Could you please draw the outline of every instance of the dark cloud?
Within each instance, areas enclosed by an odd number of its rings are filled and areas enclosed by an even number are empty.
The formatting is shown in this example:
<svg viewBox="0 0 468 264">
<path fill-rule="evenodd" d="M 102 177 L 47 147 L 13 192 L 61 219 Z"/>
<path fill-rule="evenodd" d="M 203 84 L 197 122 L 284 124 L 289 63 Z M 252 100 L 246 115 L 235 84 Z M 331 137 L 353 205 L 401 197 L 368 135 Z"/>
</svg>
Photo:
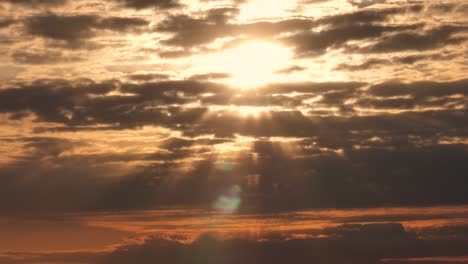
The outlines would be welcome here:
<svg viewBox="0 0 468 264">
<path fill-rule="evenodd" d="M 407 99 L 403 98 L 395 99 L 372 99 L 368 98 L 366 99 L 361 99 L 357 101 L 355 105 L 365 108 L 380 109 L 413 109 L 417 105 L 414 99 Z"/>
<path fill-rule="evenodd" d="M 393 61 L 397 63 L 408 64 L 413 64 L 419 61 L 424 60 L 443 61 L 447 61 L 452 59 L 456 57 L 458 55 L 455 53 L 451 53 L 453 54 L 447 53 L 435 53 L 437 54 L 421 55 L 411 55 L 400 57 L 393 58 Z"/>
<path fill-rule="evenodd" d="M 128 79 L 135 81 L 145 81 L 162 80 L 166 80 L 170 78 L 170 75 L 168 74 L 156 73 L 140 73 L 142 74 L 135 73 L 137 74 L 132 74 L 127 76 Z"/>
<path fill-rule="evenodd" d="M 379 37 L 390 33 L 417 29 L 420 25 L 383 25 L 379 24 L 387 21 L 391 16 L 411 12 L 420 12 L 424 6 L 418 5 L 409 5 L 404 7 L 375 10 L 373 9 L 329 16 L 315 20 L 303 18 L 290 18 L 274 22 L 266 21 L 247 23 L 235 23 L 235 18 L 240 10 L 236 8 L 217 8 L 207 11 L 203 16 L 197 17 L 186 15 L 176 15 L 168 17 L 155 27 L 157 31 L 172 34 L 159 42 L 169 46 L 176 46 L 182 49 L 160 52 L 162 57 L 178 57 L 193 54 L 192 48 L 208 44 L 218 39 L 229 37 L 233 37 L 239 40 L 243 38 L 263 38 L 274 40 L 282 33 L 287 33 L 291 36 L 280 38 L 279 40 L 294 47 L 298 56 L 314 56 L 322 54 L 328 48 L 338 48 L 351 40 L 359 40 Z M 322 31 L 311 31 L 314 27 L 325 26 Z"/>
<path fill-rule="evenodd" d="M 156 29 L 159 31 L 175 34 L 171 37 L 162 41 L 163 44 L 187 47 L 208 43 L 215 40 L 215 39 L 234 35 L 239 33 L 233 32 L 233 26 L 227 25 L 225 21 L 229 18 L 229 14 L 238 9 L 221 9 L 224 12 L 221 18 L 218 12 L 216 17 L 212 17 L 208 14 L 205 18 L 196 19 L 186 15 L 180 15 L 169 17 L 158 25 Z"/>
<path fill-rule="evenodd" d="M 468 79 L 456 81 L 450 82 L 435 82 L 423 81 L 411 83 L 393 82 L 388 82 L 372 86 L 369 91 L 369 94 L 377 96 L 389 97 L 396 96 L 400 96 L 411 95 L 414 99 L 437 98 L 441 98 L 441 97 L 459 94 L 464 96 L 468 95 L 465 88 L 468 84 Z"/>
<path fill-rule="evenodd" d="M 236 263 L 240 261 L 250 264 L 275 263 L 288 263 L 292 258 L 297 263 L 308 263 L 312 260 L 325 264 L 352 263 L 400 263 L 406 259 L 460 259 L 467 254 L 467 242 L 466 237 L 452 237 L 448 239 L 440 236 L 426 237 L 419 237 L 417 233 L 412 230 L 406 230 L 400 223 L 389 223 L 381 224 L 347 224 L 327 228 L 311 230 L 305 233 L 306 238 L 287 238 L 287 234 L 273 234 L 259 242 L 253 238 L 243 237 L 235 239 L 227 239 L 217 238 L 216 234 L 203 234 L 193 242 L 185 244 L 156 236 L 147 238 L 140 243 L 128 243 L 120 245 L 110 252 L 52 252 L 44 253 L 10 252 L 2 257 L 3 263 L 42 262 L 57 262 L 64 263 L 80 261 L 95 264 L 105 264 L 109 263 L 118 264 L 139 263 L 144 264 L 156 261 L 167 263 Z M 455 228 L 463 229 L 463 225 Z M 467 234 L 465 229 L 461 234 Z"/>
<path fill-rule="evenodd" d="M 444 13 L 451 12 L 457 7 L 457 4 L 455 3 L 437 3 L 428 6 L 429 11 L 440 12 Z"/>
<path fill-rule="evenodd" d="M 2 201 L 0 205 L 3 212 L 30 210 L 54 211 L 97 210 L 125 210 L 146 209 L 172 205 L 200 208 L 209 208 L 224 190 L 235 184 L 241 185 L 244 192 L 242 198 L 244 207 L 240 210 L 273 211 L 291 210 L 303 208 L 343 208 L 389 206 L 407 206 L 445 204 L 462 204 L 468 201 L 464 187 L 466 183 L 464 176 L 467 168 L 464 162 L 468 156 L 466 148 L 460 145 L 434 146 L 421 146 L 418 140 L 422 133 L 432 134 L 431 130 L 407 135 L 407 131 L 392 134 L 376 131 L 354 137 L 350 133 L 327 129 L 318 133 L 314 141 L 334 147 L 346 147 L 347 140 L 349 145 L 359 144 L 363 149 L 347 149 L 341 154 L 312 147 L 312 140 L 306 140 L 296 145 L 300 152 L 293 154 L 286 152 L 287 144 L 258 139 L 250 152 L 245 152 L 228 165 L 229 170 L 225 170 L 212 159 L 209 146 L 223 143 L 227 140 L 219 139 L 208 142 L 175 138 L 162 142 L 161 147 L 171 152 L 144 156 L 121 155 L 60 157 L 62 153 L 83 143 L 51 139 L 32 139 L 28 145 L 38 150 L 35 155 L 13 167 L 2 169 Z M 141 159 L 155 164 L 141 168 L 139 173 L 114 178 L 101 176 L 110 174 L 104 163 L 111 161 L 127 162 Z M 192 170 L 182 174 L 178 169 L 181 163 L 177 160 L 195 155 L 206 160 L 191 163 Z M 248 187 L 248 175 L 258 175 L 258 185 Z M 206 152 L 190 152 L 191 145 L 197 148 L 208 146 Z M 377 135 L 383 140 L 364 142 Z M 348 137 L 341 140 L 335 136 Z M 62 199 L 56 200 L 58 194 Z"/>
<path fill-rule="evenodd" d="M 179 7 L 181 6 L 179 2 L 180 1 L 174 0 L 112 0 L 114 1 L 122 3 L 124 6 L 137 9 L 153 8 L 164 9 L 169 9 Z"/>
<path fill-rule="evenodd" d="M 0 0 L 0 3 L 7 3 L 23 5 L 36 6 L 53 6 L 62 5 L 68 2 L 68 0 Z"/>
<path fill-rule="evenodd" d="M 350 207 L 401 206 L 467 203 L 468 197 L 464 191 L 467 153 L 466 146 L 456 143 L 456 137 L 465 137 L 468 123 L 465 109 L 459 107 L 464 104 L 466 80 L 450 82 L 381 83 L 362 91 L 363 83 L 333 83 L 277 84 L 244 93 L 222 85 L 204 82 L 186 81 L 172 81 L 138 84 L 112 82 L 96 83 L 86 80 L 73 82 L 48 80 L 0 91 L 0 112 L 18 114 L 16 118 L 23 118 L 22 113 L 32 112 L 42 121 L 54 122 L 73 129 L 82 126 L 108 125 L 115 129 L 135 128 L 145 125 L 161 126 L 182 133 L 186 138 L 173 138 L 160 142 L 158 147 L 163 150 L 142 156 L 129 153 L 122 155 L 92 155 L 61 157 L 62 153 L 85 143 L 63 140 L 35 138 L 27 141 L 28 148 L 37 150 L 19 165 L 2 171 L 5 200 L 3 209 L 38 207 L 42 208 L 133 209 L 151 208 L 158 205 L 207 206 L 225 189 L 235 183 L 247 189 L 245 176 L 259 175 L 258 185 L 252 193 L 245 193 L 246 204 L 262 210 L 287 210 L 310 207 Z M 350 106 L 365 109 L 398 109 L 407 111 L 397 114 L 384 111 L 380 114 L 364 115 L 308 115 L 296 110 L 271 110 L 253 117 L 243 116 L 229 109 L 209 110 L 209 105 L 227 105 L 284 104 L 284 98 L 274 101 L 278 95 L 292 92 L 312 94 L 306 98 L 322 96 L 313 104 L 317 107 L 341 106 L 350 98 L 360 97 Z M 229 173 L 218 168 L 212 146 L 232 141 L 235 135 L 254 137 L 248 151 L 233 159 Z M 111 181 L 100 179 L 102 171 L 95 169 L 96 164 L 106 165 L 106 161 L 126 161 L 143 160 L 148 164 L 135 173 Z M 55 178 L 55 185 L 50 185 L 49 181 L 25 183 L 20 176 L 33 174 Z M 72 178 L 58 183 L 54 176 L 68 170 L 93 176 Z M 270 142 L 269 137 L 303 138 L 292 144 L 296 152 L 288 153 L 288 143 Z M 180 162 L 195 155 L 201 159 L 189 165 L 192 169 L 182 174 L 178 169 Z M 57 183 L 61 185 L 61 199 L 59 205 L 52 201 L 56 191 L 46 195 Z M 202 106 L 187 108 L 176 105 L 202 101 Z M 418 106 L 438 106 L 441 110 L 417 110 Z M 455 144 L 440 145 L 439 141 L 454 138 Z M 205 134 L 214 135 L 214 139 L 206 140 L 195 138 Z M 455 109 L 445 105 L 455 100 L 461 100 Z M 106 95 L 115 91 L 134 96 Z M 95 186 L 85 191 L 78 186 Z M 434 101 L 433 98 L 447 98 L 448 101 Z M 28 192 L 31 199 L 24 199 L 23 192 Z M 41 163 L 44 157 L 48 157 L 49 163 Z M 213 94 L 214 98 L 207 99 L 206 94 Z"/>
<path fill-rule="evenodd" d="M 120 3 L 124 6 L 130 8 L 141 9 L 150 8 L 167 9 L 179 7 L 182 5 L 176 0 L 108 0 L 108 2 L 116 2 Z M 0 0 L 0 3 L 4 2 L 5 3 L 17 4 L 27 6 L 55 6 L 62 5 L 68 2 L 68 0 Z"/>
<path fill-rule="evenodd" d="M 105 83 L 88 86 L 90 84 L 86 81 L 81 84 L 72 84 L 64 80 L 45 80 L 36 82 L 32 85 L 23 89 L 2 90 L 3 99 L 1 112 L 10 111 L 16 112 L 17 111 L 31 110 L 47 120 L 66 121 L 66 113 L 75 107 L 75 103 L 82 99 L 86 99 L 87 94 L 102 94 L 110 91 L 114 89 L 113 83 Z M 74 85 L 85 85 L 89 89 L 74 89 Z"/>
<path fill-rule="evenodd" d="M 405 31 L 415 29 L 422 25 L 412 24 L 393 24 L 388 22 L 393 16 L 397 15 L 418 13 L 422 10 L 424 6 L 419 4 L 415 4 L 411 5 L 404 5 L 399 7 L 376 9 L 359 10 L 354 12 L 326 16 L 315 21 L 315 26 L 325 26 L 325 29 L 318 32 L 314 31 L 313 33 L 323 34 L 326 39 L 321 45 L 325 45 L 326 42 L 330 42 L 329 46 L 334 42 L 337 44 L 341 44 L 349 40 L 357 39 L 356 40 L 369 38 L 378 36 L 385 33 L 389 33 L 401 31 Z M 346 30 L 350 31 L 342 36 L 339 34 Z M 303 32 L 302 35 L 310 35 L 311 32 Z M 391 26 L 397 26 L 393 28 L 393 30 Z M 365 35 L 366 31 L 369 35 Z"/>
<path fill-rule="evenodd" d="M 291 73 L 303 71 L 307 69 L 307 68 L 298 65 L 295 65 L 276 71 L 276 73 L 285 74 L 291 74 Z"/>
<path fill-rule="evenodd" d="M 149 24 L 149 22 L 143 19 L 138 18 L 116 17 L 109 17 L 103 18 L 91 15 L 83 15 L 65 16 L 53 14 L 48 14 L 46 15 L 34 16 L 27 19 L 25 23 L 26 29 L 29 34 L 55 40 L 64 41 L 71 46 L 81 46 L 83 41 L 95 37 L 97 34 L 97 30 L 107 30 L 120 32 L 131 31 L 137 32 Z"/>
<path fill-rule="evenodd" d="M 189 50 L 183 49 L 182 50 L 178 50 L 162 51 L 158 52 L 159 57 L 162 58 L 176 59 L 178 58 L 190 56 L 196 53 Z"/>
<path fill-rule="evenodd" d="M 349 0 L 348 2 L 352 3 L 351 4 L 360 8 L 364 8 L 370 6 L 378 4 L 382 4 L 386 2 L 386 0 Z"/>
<path fill-rule="evenodd" d="M 242 35 L 246 35 L 254 37 L 273 36 L 282 32 L 301 30 L 307 29 L 312 26 L 312 21 L 305 19 L 291 19 L 275 22 L 257 22 L 246 24 L 238 24 L 230 22 L 240 11 L 236 8 L 219 8 L 209 10 L 203 17 L 197 18 L 186 15 L 179 15 L 171 16 L 157 25 L 156 30 L 162 32 L 171 33 L 174 35 L 160 42 L 164 44 L 183 47 L 187 48 L 200 45 L 207 44 L 217 39 L 225 37 L 239 37 Z"/>
<path fill-rule="evenodd" d="M 63 87 L 61 85 L 66 83 L 52 81 L 34 84 L 23 89 L 9 89 L 1 92 L 5 101 L 1 111 L 9 112 L 30 110 L 37 114 L 41 119 L 48 121 L 79 125 L 102 123 L 118 123 L 124 126 L 133 126 L 139 124 L 158 124 L 172 127 L 178 124 L 192 123 L 194 118 L 198 118 L 207 111 L 206 107 L 184 109 L 184 107 L 169 107 L 168 104 L 181 103 L 188 103 L 203 99 L 203 94 L 214 93 L 214 97 L 206 100 L 219 105 L 225 104 L 234 99 L 241 105 L 259 104 L 255 100 L 264 100 L 262 96 L 242 102 L 243 98 L 247 99 L 250 95 L 236 99 L 234 97 L 235 90 L 222 85 L 207 83 L 201 83 L 193 81 L 173 81 L 134 85 L 127 84 L 120 88 L 122 92 L 134 94 L 134 96 L 113 96 L 90 98 L 87 94 L 104 93 L 118 89 L 113 83 L 96 84 L 82 89 L 74 89 L 72 85 Z M 206 120 L 207 124 L 201 123 L 199 129 L 227 129 L 225 128 L 216 128 L 216 123 L 223 122 L 232 118 L 240 118 L 227 111 L 222 117 L 216 119 L 216 115 Z M 146 107 L 160 103 L 160 107 L 152 108 Z M 96 87 L 102 87 L 102 91 L 95 91 Z M 302 89 L 314 89 L 312 88 L 303 87 Z M 182 117 L 190 119 L 177 119 Z M 291 89 L 292 91 L 301 89 Z M 129 111 L 133 114 L 128 115 Z M 273 97 L 269 96 L 265 99 Z"/>
<path fill-rule="evenodd" d="M 327 16 L 316 21 L 317 24 L 326 24 L 333 25 L 334 27 L 347 25 L 352 24 L 358 24 L 365 23 L 367 24 L 381 22 L 385 22 L 392 15 L 400 14 L 406 12 L 410 11 L 414 11 L 418 12 L 423 7 L 419 5 L 412 5 L 410 6 L 405 6 L 398 8 L 374 9 L 364 10 L 348 13 Z"/>
<path fill-rule="evenodd" d="M 3 28 L 5 28 L 10 26 L 15 23 L 15 20 L 9 19 L 1 19 L 0 22 L 0 29 Z"/>
<path fill-rule="evenodd" d="M 359 71 L 376 69 L 387 66 L 398 66 L 401 64 L 406 64 L 411 65 L 421 61 L 445 61 L 450 60 L 456 57 L 458 55 L 448 53 L 444 54 L 437 53 L 433 54 L 418 54 L 403 56 L 397 56 L 390 59 L 385 59 L 375 58 L 369 59 L 359 64 L 354 64 L 342 63 L 337 65 L 333 70 L 344 71 Z"/>
<path fill-rule="evenodd" d="M 294 48 L 297 57 L 308 57 L 321 56 L 330 48 L 342 48 L 346 42 L 353 40 L 360 40 L 378 37 L 386 33 L 408 30 L 413 30 L 419 28 L 419 25 L 397 26 L 386 26 L 374 25 L 358 24 L 352 25 L 345 26 L 341 26 L 318 32 L 312 32 L 300 33 L 280 39 L 283 43 Z"/>
<path fill-rule="evenodd" d="M 359 71 L 377 68 L 383 65 L 390 63 L 390 61 L 385 59 L 371 59 L 359 64 L 350 64 L 344 63 L 337 65 L 334 69 L 334 70 L 355 71 Z"/>
<path fill-rule="evenodd" d="M 303 0 L 299 2 L 302 4 L 315 4 L 329 2 L 332 0 Z"/>
<path fill-rule="evenodd" d="M 105 253 L 94 252 L 86 251 L 78 251 L 76 252 L 16 252 L 9 252 L 6 254 L 0 256 L 0 262 L 3 264 L 19 264 L 27 262 L 30 263 L 66 263 L 76 263 L 78 260 L 78 263 L 90 263 L 94 262 L 101 257 L 105 255 Z"/>
<path fill-rule="evenodd" d="M 59 212 L 82 210 L 88 207 L 90 203 L 97 199 L 96 195 L 103 191 L 113 180 L 102 176 L 109 175 L 112 167 L 104 165 L 104 161 L 110 157 L 98 161 L 91 157 L 82 158 L 78 155 L 72 158 L 60 158 L 60 154 L 79 145 L 84 146 L 82 142 L 64 139 L 52 138 L 36 138 L 22 139 L 29 151 L 26 156 L 19 158 L 14 164 L 0 168 L 1 182 L 1 195 L 0 209 L 5 214 L 16 213 L 26 210 L 30 210 L 38 213 L 40 212 L 61 211 Z M 57 199 L 58 195 L 62 199 Z"/>
<path fill-rule="evenodd" d="M 323 238 L 294 239 L 288 241 L 271 239 L 270 241 L 259 242 L 247 239 L 220 240 L 207 235 L 202 236 L 191 244 L 187 245 L 162 239 L 155 238 L 149 239 L 140 245 L 129 245 L 123 246 L 98 261 L 98 263 L 112 263 L 123 264 L 136 262 L 141 263 L 151 263 L 155 260 L 174 263 L 237 263 L 241 261 L 247 263 L 286 263 L 294 259 L 296 263 L 308 263 L 312 260 L 322 263 L 332 264 L 337 263 L 377 263 L 381 260 L 391 258 L 427 257 L 446 256 L 462 256 L 467 253 L 466 247 L 467 243 L 466 239 L 453 239 L 447 244 L 440 244 L 440 239 L 425 240 L 417 238 L 415 234 L 410 231 L 406 231 L 400 224 L 394 223 L 387 224 L 346 225 L 325 229 Z"/>
<path fill-rule="evenodd" d="M 422 33 L 407 32 L 390 35 L 382 37 L 377 43 L 366 47 L 361 50 L 364 52 L 376 53 L 389 52 L 395 52 L 411 50 L 423 51 L 426 50 L 435 49 L 449 45 L 460 44 L 466 40 L 462 37 L 453 36 L 457 33 L 466 31 L 465 27 L 447 25 L 428 30 Z"/>
<path fill-rule="evenodd" d="M 67 55 L 60 51 L 46 50 L 34 50 L 25 48 L 20 50 L 16 50 L 12 55 L 13 60 L 18 63 L 23 64 L 48 64 L 67 63 L 80 61 L 85 59 L 81 57 L 76 55 Z"/>
<path fill-rule="evenodd" d="M 148 124 L 160 125 L 175 128 L 177 124 L 182 129 L 204 115 L 203 121 L 190 128 L 191 132 L 202 133 L 243 133 L 256 136 L 306 136 L 308 131 L 315 129 L 314 120 L 300 112 L 292 111 L 295 107 L 304 106 L 303 100 L 315 98 L 315 107 L 336 107 L 342 108 L 346 101 L 360 96 L 355 104 L 347 104 L 351 109 L 356 106 L 370 108 L 391 109 L 396 108 L 416 111 L 416 106 L 440 107 L 448 111 L 464 105 L 466 80 L 442 83 L 431 82 L 401 83 L 384 83 L 373 86 L 365 92 L 358 89 L 364 84 L 354 83 L 325 83 L 321 84 L 307 83 L 291 85 L 284 84 L 268 86 L 254 90 L 241 92 L 223 85 L 188 80 L 186 81 L 164 81 L 141 84 L 118 84 L 114 82 L 90 84 L 86 82 L 71 83 L 64 81 L 44 81 L 25 86 L 20 89 L 6 89 L 1 91 L 2 97 L 1 112 L 12 113 L 26 111 L 31 111 L 44 121 L 64 123 L 68 126 L 106 124 L 120 124 L 123 128 Z M 261 115 L 258 120 L 245 120 L 235 112 L 221 109 L 210 114 L 208 106 L 218 105 L 290 107 L 293 109 L 280 111 L 268 111 L 267 115 Z M 131 96 L 107 96 L 89 97 L 90 94 L 104 94 L 114 91 L 130 94 Z M 203 102 L 200 107 L 188 108 L 172 105 Z M 240 121 L 254 123 L 250 128 L 238 126 L 232 127 Z M 302 93 L 298 98 L 286 96 L 291 92 Z M 394 96 L 411 96 L 410 98 L 400 99 Z M 296 127 L 288 126 L 296 122 Z M 440 100 L 433 100 L 436 96 Z"/>
<path fill-rule="evenodd" d="M 462 3 L 456 7 L 455 12 L 457 12 L 461 14 L 465 13 L 468 9 L 468 4 Z"/>
<path fill-rule="evenodd" d="M 228 73 L 207 73 L 205 74 L 198 74 L 190 76 L 190 78 L 188 79 L 200 81 L 205 81 L 221 79 L 225 79 L 230 77 L 232 76 Z"/>
<path fill-rule="evenodd" d="M 319 206 L 345 207 L 391 205 L 425 205 L 427 201 L 448 204 L 466 202 L 467 197 L 459 186 L 463 186 L 463 174 L 467 170 L 461 161 L 466 158 L 466 148 L 461 145 L 437 146 L 440 136 L 463 136 L 466 131 L 466 114 L 464 110 L 429 111 L 367 116 L 309 118 L 298 112 L 270 112 L 255 119 L 243 118 L 231 113 L 221 111 L 214 115 L 207 115 L 207 110 L 197 109 L 181 112 L 169 109 L 174 119 L 166 124 L 179 123 L 186 133 L 213 133 L 219 136 L 229 136 L 235 133 L 248 136 L 261 137 L 281 136 L 308 137 L 322 147 L 345 150 L 344 155 L 307 150 L 312 142 L 306 141 L 299 144 L 304 152 L 312 154 L 314 158 L 301 158 L 289 157 L 272 143 L 258 141 L 252 150 L 259 158 L 254 166 L 248 158 L 239 163 L 244 165 L 234 168 L 233 175 L 261 174 L 260 187 L 261 199 L 248 204 L 259 203 L 261 208 L 277 209 L 282 208 Z M 108 197 L 140 197 L 138 201 L 125 199 L 126 206 L 164 203 L 208 204 L 229 181 L 231 174 L 223 175 L 221 171 L 215 173 L 216 177 L 204 178 L 208 174 L 213 173 L 213 161 L 208 160 L 196 166 L 196 170 L 168 192 L 163 184 L 158 188 L 161 178 L 154 175 L 170 175 L 159 169 L 150 170 L 139 176 L 130 178 L 132 183 L 124 182 Z M 422 83 L 404 84 L 403 88 L 391 83 L 371 87 L 369 93 L 376 96 L 386 96 L 390 98 L 376 102 L 357 101 L 356 105 L 376 108 L 407 109 L 415 106 L 422 98 L 459 94 L 465 81 L 449 83 Z M 414 99 L 391 99 L 390 97 L 412 95 Z M 177 140 L 177 147 L 186 146 L 187 140 Z M 128 185 L 137 194 L 129 195 Z M 308 86 L 309 91 L 316 90 L 320 87 Z M 335 192 L 340 192 L 340 196 L 330 196 Z M 373 136 L 381 139 L 372 142 Z M 209 181 L 214 178 L 221 182 Z M 333 97 L 326 100 L 333 102 Z M 174 142 L 167 146 L 174 147 Z M 208 191 L 205 186 L 211 186 Z"/>
</svg>

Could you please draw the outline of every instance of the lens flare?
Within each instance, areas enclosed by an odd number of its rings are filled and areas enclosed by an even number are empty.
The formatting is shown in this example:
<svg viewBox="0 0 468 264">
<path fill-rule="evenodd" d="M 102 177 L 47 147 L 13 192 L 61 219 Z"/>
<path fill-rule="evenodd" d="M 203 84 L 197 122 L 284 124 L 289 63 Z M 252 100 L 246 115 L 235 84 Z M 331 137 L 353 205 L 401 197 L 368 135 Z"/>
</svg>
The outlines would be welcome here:
<svg viewBox="0 0 468 264">
<path fill-rule="evenodd" d="M 224 194 L 219 197 L 218 198 L 213 205 L 214 209 L 227 213 L 232 213 L 236 212 L 239 208 L 241 204 L 241 193 L 242 191 L 240 186 L 238 185 L 234 185 Z"/>
<path fill-rule="evenodd" d="M 233 164 L 230 162 L 228 161 L 224 161 L 216 164 L 216 168 L 221 171 L 227 173 L 231 171 L 232 171 L 233 167 Z"/>
</svg>

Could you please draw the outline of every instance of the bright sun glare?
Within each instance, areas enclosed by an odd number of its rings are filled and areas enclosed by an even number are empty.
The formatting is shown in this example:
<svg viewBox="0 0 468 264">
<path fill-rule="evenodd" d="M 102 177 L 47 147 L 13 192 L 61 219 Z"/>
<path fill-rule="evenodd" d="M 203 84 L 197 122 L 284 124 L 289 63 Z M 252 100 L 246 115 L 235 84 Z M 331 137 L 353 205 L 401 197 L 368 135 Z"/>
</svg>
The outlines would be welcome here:
<svg viewBox="0 0 468 264">
<path fill-rule="evenodd" d="M 203 70 L 209 72 L 219 72 L 221 68 L 222 71 L 231 74 L 231 77 L 223 81 L 227 84 L 242 88 L 250 88 L 260 86 L 264 84 L 277 81 L 281 81 L 283 76 L 275 72 L 287 66 L 292 56 L 292 52 L 287 48 L 281 45 L 269 42 L 256 40 L 246 42 L 234 48 L 225 50 L 225 51 L 207 56 L 201 62 Z"/>
</svg>

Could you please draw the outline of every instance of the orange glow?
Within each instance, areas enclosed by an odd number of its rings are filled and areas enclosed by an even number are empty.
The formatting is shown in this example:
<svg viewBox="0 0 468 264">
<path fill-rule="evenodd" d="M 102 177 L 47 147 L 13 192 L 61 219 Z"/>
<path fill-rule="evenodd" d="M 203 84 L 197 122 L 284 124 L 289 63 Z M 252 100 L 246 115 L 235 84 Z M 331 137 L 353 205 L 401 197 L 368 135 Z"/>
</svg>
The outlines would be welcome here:
<svg viewBox="0 0 468 264">
<path fill-rule="evenodd" d="M 169 237 L 173 235 L 183 236 L 190 241 L 202 233 L 218 233 L 223 236 L 230 236 L 250 234 L 261 237 L 273 233 L 282 233 L 289 236 L 306 238 L 307 230 L 318 230 L 330 227 L 338 226 L 345 223 L 356 224 L 389 223 L 395 222 L 395 217 L 401 218 L 398 222 L 403 224 L 405 228 L 415 230 L 422 227 L 440 226 L 454 224 L 468 224 L 468 208 L 463 206 L 455 206 L 453 207 L 430 207 L 408 208 L 381 208 L 338 210 L 310 210 L 271 214 L 226 214 L 222 212 L 198 210 L 166 210 L 133 212 L 114 214 L 106 214 L 83 216 L 78 216 L 78 220 L 89 226 L 109 228 L 129 232 L 133 232 L 146 235 L 156 233 Z"/>
</svg>

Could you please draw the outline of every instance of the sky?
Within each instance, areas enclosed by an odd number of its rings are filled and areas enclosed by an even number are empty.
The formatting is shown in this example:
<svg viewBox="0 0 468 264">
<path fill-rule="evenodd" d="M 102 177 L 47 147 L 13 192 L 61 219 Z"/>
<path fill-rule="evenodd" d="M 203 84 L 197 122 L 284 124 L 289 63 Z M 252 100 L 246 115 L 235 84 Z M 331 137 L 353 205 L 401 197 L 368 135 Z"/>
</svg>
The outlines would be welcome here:
<svg viewBox="0 0 468 264">
<path fill-rule="evenodd" d="M 133 264 L 162 263 L 227 264 L 234 263 L 257 264 L 310 263 L 333 264 L 419 264 L 468 263 L 468 39 L 468 2 L 461 0 L 65 0 L 0 0 L 0 264 Z"/>
</svg>

